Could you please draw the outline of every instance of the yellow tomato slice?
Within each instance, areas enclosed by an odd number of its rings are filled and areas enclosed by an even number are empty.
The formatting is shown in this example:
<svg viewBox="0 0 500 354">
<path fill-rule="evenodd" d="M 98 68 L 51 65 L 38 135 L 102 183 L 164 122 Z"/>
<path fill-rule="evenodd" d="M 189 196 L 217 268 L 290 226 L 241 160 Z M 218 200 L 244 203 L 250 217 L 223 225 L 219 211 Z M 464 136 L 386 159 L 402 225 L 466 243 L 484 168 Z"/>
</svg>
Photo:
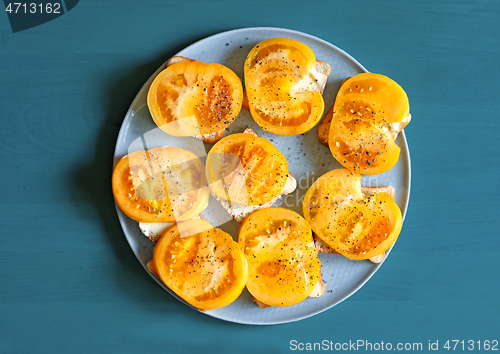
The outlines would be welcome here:
<svg viewBox="0 0 500 354">
<path fill-rule="evenodd" d="M 320 271 L 321 265 L 320 261 L 317 257 L 318 252 L 313 245 L 311 229 L 305 220 L 298 213 L 282 208 L 266 208 L 254 212 L 246 218 L 241 226 L 239 234 L 239 244 L 244 253 L 248 263 L 249 271 L 247 283 L 247 289 L 258 300 L 268 305 L 281 307 L 294 305 L 308 297 L 314 289 L 321 275 Z"/>
<path fill-rule="evenodd" d="M 147 98 L 149 110 L 156 125 L 168 134 L 176 136 L 193 136 L 213 133 L 224 129 L 233 122 L 241 109 L 243 94 L 241 81 L 233 71 L 222 65 L 214 63 L 208 64 L 197 61 L 182 61 L 168 67 L 157 76 L 150 87 Z"/>
<path fill-rule="evenodd" d="M 164 147 L 137 151 L 123 157 L 117 164 L 114 170 L 112 180 L 113 193 L 117 204 L 126 215 L 139 222 L 172 222 L 190 219 L 201 213 L 206 207 L 208 203 L 210 191 L 206 181 L 204 164 L 194 153 L 177 147 Z"/>
<path fill-rule="evenodd" d="M 336 99 L 328 138 L 330 150 L 339 163 L 345 167 L 356 172 L 372 175 L 387 171 L 395 165 L 399 157 L 400 149 L 394 141 L 391 135 L 392 125 L 403 121 L 409 113 L 409 105 L 408 98 L 404 90 L 394 81 L 383 75 L 370 73 L 363 73 L 346 80 L 340 89 Z"/>
<path fill-rule="evenodd" d="M 315 181 L 306 193 L 303 206 L 304 216 L 317 236 L 335 250 L 350 259 L 355 260 L 368 259 L 381 254 L 391 247 L 399 235 L 402 224 L 402 217 L 400 209 L 392 198 L 386 193 L 379 193 L 372 196 L 363 195 L 361 191 L 361 175 L 342 169 L 328 172 Z"/>
<path fill-rule="evenodd" d="M 249 107 L 253 118 L 263 129 L 281 135 L 292 135 L 304 133 L 312 128 L 319 120 L 323 114 L 324 106 L 323 98 L 320 92 L 295 90 L 297 84 L 309 74 L 316 61 L 314 54 L 309 47 L 298 41 L 285 38 L 273 38 L 261 42 L 254 47 L 248 55 L 245 64 L 245 83 Z"/>
<path fill-rule="evenodd" d="M 288 166 L 285 157 L 268 140 L 245 133 L 228 135 L 213 146 L 207 157 L 206 172 L 210 187 L 218 197 L 243 205 L 263 205 L 279 196 L 285 185 L 288 175 Z"/>
<path fill-rule="evenodd" d="M 356 111 L 356 115 L 370 120 L 371 119 L 381 122 L 391 123 L 403 121 L 409 112 L 409 103 L 407 95 L 401 86 L 391 79 L 384 75 L 373 73 L 363 73 L 354 76 L 346 80 L 343 84 L 337 96 L 338 103 L 335 104 L 336 109 L 348 105 Z M 352 106 L 350 102 L 355 101 Z"/>
<path fill-rule="evenodd" d="M 349 121 L 341 119 L 334 114 L 331 122 L 329 136 L 329 145 L 333 155 L 340 164 L 349 169 L 357 172 L 370 175 L 382 173 L 390 169 L 397 163 L 400 153 L 400 149 L 389 134 L 370 122 L 361 120 L 354 118 Z"/>
<path fill-rule="evenodd" d="M 237 243 L 232 239 L 230 235 L 217 228 L 213 228 L 207 221 L 194 219 L 179 223 L 169 228 L 161 237 L 155 246 L 153 254 L 153 265 L 152 269 L 160 278 L 166 286 L 191 305 L 202 310 L 209 310 L 223 307 L 232 303 L 241 293 L 245 285 L 248 273 L 246 260 Z"/>
</svg>

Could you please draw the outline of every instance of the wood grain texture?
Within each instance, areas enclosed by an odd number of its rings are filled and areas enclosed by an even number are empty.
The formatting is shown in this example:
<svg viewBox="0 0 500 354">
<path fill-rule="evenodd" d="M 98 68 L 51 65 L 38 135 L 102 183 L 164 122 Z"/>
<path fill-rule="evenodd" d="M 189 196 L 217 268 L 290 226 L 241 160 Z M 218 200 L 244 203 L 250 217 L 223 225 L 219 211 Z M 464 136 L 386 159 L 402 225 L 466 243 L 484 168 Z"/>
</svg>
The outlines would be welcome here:
<svg viewBox="0 0 500 354">
<path fill-rule="evenodd" d="M 499 115 L 500 2 L 496 1 L 341 1 L 306 7 L 302 1 L 209 1 L 177 2 L 151 1 L 146 4 L 128 0 L 92 1 L 81 1 L 71 12 L 39 27 L 12 34 L 5 14 L 0 16 L 0 193 L 0 242 L 0 352 L 160 352 L 165 353 L 288 352 L 290 340 L 306 342 L 329 340 L 336 342 L 363 339 L 373 342 L 422 342 L 451 339 L 499 339 L 500 320 L 499 293 L 500 210 Z M 355 295 L 326 313 L 295 323 L 270 327 L 243 326 L 219 321 L 190 310 L 163 291 L 142 269 L 125 240 L 116 216 L 110 185 L 113 150 L 123 117 L 138 90 L 159 65 L 185 46 L 219 31 L 252 26 L 272 26 L 294 29 L 320 37 L 347 51 L 369 70 L 391 76 L 407 90 L 413 120 L 405 130 L 412 158 L 412 188 L 408 212 L 400 239 L 380 271 Z M 334 284 L 326 284 L 327 288 L 335 292 Z"/>
</svg>

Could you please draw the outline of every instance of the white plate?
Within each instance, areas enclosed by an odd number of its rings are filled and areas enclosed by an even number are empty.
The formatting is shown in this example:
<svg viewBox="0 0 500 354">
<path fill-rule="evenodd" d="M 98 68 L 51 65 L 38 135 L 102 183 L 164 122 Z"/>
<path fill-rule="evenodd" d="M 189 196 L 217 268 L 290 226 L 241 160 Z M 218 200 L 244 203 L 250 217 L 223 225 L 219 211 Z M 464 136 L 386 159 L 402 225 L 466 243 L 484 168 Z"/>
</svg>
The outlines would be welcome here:
<svg viewBox="0 0 500 354">
<path fill-rule="evenodd" d="M 313 36 L 290 30 L 275 28 L 246 28 L 221 33 L 196 42 L 177 54 L 209 63 L 216 62 L 227 66 L 243 79 L 243 63 L 248 53 L 255 44 L 265 39 L 277 37 L 285 37 L 301 41 L 312 49 L 317 59 L 328 63 L 332 70 L 324 93 L 326 114 L 333 104 L 337 92 L 343 79 L 367 71 L 364 67 L 348 54 L 331 44 Z M 351 261 L 339 255 L 321 254 L 322 272 L 327 290 L 320 299 L 309 298 L 292 307 L 259 309 L 251 300 L 251 296 L 246 289 L 234 303 L 224 308 L 205 312 L 205 314 L 228 321 L 247 324 L 274 324 L 290 322 L 309 317 L 331 308 L 347 298 L 359 289 L 381 267 L 368 261 Z M 261 136 L 269 140 L 286 156 L 290 170 L 296 177 L 299 183 L 297 190 L 291 195 L 275 204 L 287 207 L 302 214 L 301 199 L 314 180 L 328 171 L 341 167 L 332 156 L 328 148 L 320 144 L 317 137 L 317 127 L 304 134 L 296 136 L 282 136 L 263 131 L 253 120 L 249 112 L 244 109 L 230 126 L 225 135 L 242 132 L 247 126 L 253 129 Z M 203 158 L 211 146 L 193 138 L 177 138 L 164 133 L 155 126 L 147 107 L 146 100 L 148 89 L 153 79 L 165 67 L 165 63 L 155 72 L 138 93 L 125 117 L 117 141 L 114 158 L 114 164 L 123 156 L 132 151 L 158 146 L 171 145 L 189 149 Z M 399 161 L 389 172 L 375 176 L 363 176 L 363 184 L 373 186 L 392 185 L 396 190 L 396 201 L 405 216 L 409 198 L 410 186 L 410 158 L 405 136 L 403 131 L 396 140 L 401 149 Z M 117 208 L 120 221 L 127 240 L 141 264 L 146 268 L 146 264 L 152 257 L 153 243 L 142 234 L 136 222 L 128 218 Z M 237 222 L 231 219 L 215 200 L 211 198 L 209 206 L 202 214 L 214 225 L 229 233 L 236 239 L 239 226 Z M 150 275 L 168 292 L 183 302 L 156 277 L 148 271 Z M 403 231 L 400 237 L 405 237 Z"/>
</svg>

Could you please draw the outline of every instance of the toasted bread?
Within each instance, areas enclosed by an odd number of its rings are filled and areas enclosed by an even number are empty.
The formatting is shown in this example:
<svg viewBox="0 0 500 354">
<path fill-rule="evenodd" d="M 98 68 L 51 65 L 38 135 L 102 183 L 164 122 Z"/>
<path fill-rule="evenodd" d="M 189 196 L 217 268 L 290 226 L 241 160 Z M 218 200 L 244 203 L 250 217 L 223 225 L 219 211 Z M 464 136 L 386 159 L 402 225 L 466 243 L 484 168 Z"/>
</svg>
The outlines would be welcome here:
<svg viewBox="0 0 500 354">
<path fill-rule="evenodd" d="M 252 296 L 252 301 L 255 302 L 258 307 L 262 309 L 271 307 L 271 306 L 264 303 L 260 301 L 253 297 Z"/>
<path fill-rule="evenodd" d="M 176 63 L 185 61 L 192 62 L 196 60 L 180 56 L 172 56 L 166 63 L 166 67 L 168 67 Z"/>
<path fill-rule="evenodd" d="M 145 223 L 139 222 L 139 227 L 142 233 L 147 237 L 153 242 L 156 243 L 160 237 L 163 233 L 165 231 L 170 227 L 176 223 L 166 223 L 162 222 L 154 223 Z M 202 215 L 197 215 L 192 219 L 198 219 L 205 220 Z"/>
<path fill-rule="evenodd" d="M 334 111 L 334 107 L 333 105 L 327 114 L 323 119 L 318 127 L 318 138 L 321 144 L 328 146 L 328 140 L 330 128 L 330 124 L 333 116 Z M 406 126 L 410 122 L 411 118 L 411 114 L 408 113 L 405 119 L 401 122 L 386 124 L 381 128 L 388 131 L 393 140 L 396 140 L 397 136 Z M 343 79 L 342 86 L 349 78 Z"/>
<path fill-rule="evenodd" d="M 311 72 L 319 74 L 324 76 L 317 77 L 313 76 L 303 79 L 303 81 L 305 80 L 307 85 L 303 86 L 305 89 L 306 92 L 308 84 L 311 85 L 312 82 L 315 82 L 319 84 L 319 90 L 322 95 L 323 93 L 327 83 L 328 77 L 331 73 L 331 69 L 328 63 L 322 61 L 316 60 L 315 64 Z"/>
<path fill-rule="evenodd" d="M 210 144 L 214 144 L 218 141 L 224 136 L 225 130 L 226 129 L 207 134 L 193 136 L 194 138 L 199 139 Z M 196 60 L 180 56 L 174 56 L 167 61 L 166 66 L 167 67 L 168 67 L 176 63 L 182 62 L 185 61 L 192 62 Z"/>
<path fill-rule="evenodd" d="M 275 198 L 267 203 L 262 205 L 252 206 L 245 205 L 234 203 L 219 197 L 212 192 L 212 195 L 233 218 L 240 223 L 243 222 L 244 218 L 248 215 L 257 210 L 270 207 L 282 196 L 292 193 L 297 187 L 297 183 L 295 178 L 290 172 L 289 174 L 286 183 L 280 195 Z M 242 133 L 251 134 L 257 137 L 259 137 L 252 129 L 248 128 Z"/>
<path fill-rule="evenodd" d="M 315 70 L 319 72 L 326 76 L 329 76 L 331 72 L 331 68 L 329 64 L 325 62 L 318 60 L 316 60 L 315 67 L 314 65 Z M 322 94 L 326 85 L 326 81 L 325 84 L 322 88 L 321 92 Z"/>
<path fill-rule="evenodd" d="M 318 127 L 318 138 L 320 143 L 328 147 L 329 146 L 328 141 L 329 131 L 331 120 L 333 116 L 333 106 L 328 113 L 323 119 Z"/>
<path fill-rule="evenodd" d="M 320 276 L 318 282 L 315 287 L 313 291 L 309 296 L 309 297 L 314 298 L 318 298 L 322 296 L 325 293 L 326 287 L 324 284 L 322 277 L 322 275 L 320 272 Z"/>
<path fill-rule="evenodd" d="M 195 135 L 194 138 L 199 139 L 210 144 L 214 144 L 220 140 L 224 136 L 225 130 L 221 130 L 216 132 L 202 135 Z"/>
<path fill-rule="evenodd" d="M 389 194 L 394 200 L 395 195 L 395 191 L 394 187 L 390 186 L 371 187 L 367 186 L 361 186 L 361 192 L 366 195 L 371 196 L 372 196 L 378 193 L 385 193 Z"/>
<path fill-rule="evenodd" d="M 365 186 L 361 186 L 362 193 L 366 195 L 371 196 L 377 193 L 388 193 L 393 199 L 395 196 L 395 189 L 391 186 L 371 187 Z M 322 240 L 313 232 L 314 245 L 318 250 L 321 253 L 339 254 L 337 251 L 330 247 L 327 243 Z M 369 260 L 374 263 L 380 263 L 385 257 L 385 252 L 380 255 L 370 258 Z"/>
</svg>

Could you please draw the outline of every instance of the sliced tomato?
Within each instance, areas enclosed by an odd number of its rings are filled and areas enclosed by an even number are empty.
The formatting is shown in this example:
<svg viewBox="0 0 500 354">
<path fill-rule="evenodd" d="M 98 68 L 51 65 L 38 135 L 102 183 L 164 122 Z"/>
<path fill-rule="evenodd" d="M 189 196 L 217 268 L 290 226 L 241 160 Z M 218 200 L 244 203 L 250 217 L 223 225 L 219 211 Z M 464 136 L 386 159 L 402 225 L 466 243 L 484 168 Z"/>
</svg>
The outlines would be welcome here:
<svg viewBox="0 0 500 354">
<path fill-rule="evenodd" d="M 194 219 L 181 222 L 169 228 L 161 237 L 155 246 L 153 254 L 152 271 L 157 274 L 166 286 L 191 305 L 202 310 L 209 310 L 224 307 L 233 302 L 241 293 L 245 285 L 248 273 L 246 260 L 237 243 L 232 239 L 230 235 L 217 228 L 213 228 L 207 221 Z"/>
<path fill-rule="evenodd" d="M 395 165 L 399 157 L 400 149 L 394 141 L 393 136 L 394 123 L 401 123 L 406 119 L 409 113 L 409 105 L 408 98 L 404 90 L 394 81 L 383 75 L 370 73 L 363 73 L 350 78 L 343 83 L 335 101 L 328 139 L 330 149 L 334 157 L 345 167 L 353 171 L 370 175 L 377 174 L 387 171 Z"/>
<path fill-rule="evenodd" d="M 391 136 L 375 125 L 369 122 L 356 119 L 349 121 L 341 120 L 335 114 L 331 121 L 329 137 L 329 146 L 336 160 L 344 166 L 354 171 L 370 175 L 382 173 L 390 169 L 397 163 L 400 153 L 400 149 Z"/>
<path fill-rule="evenodd" d="M 241 81 L 233 71 L 222 65 L 214 63 L 208 64 L 198 61 L 183 61 L 171 65 L 164 70 L 155 78 L 149 90 L 147 100 L 149 109 L 155 124 L 168 134 L 176 136 L 192 136 L 208 134 L 223 130 L 234 121 L 241 109 L 243 94 Z"/>
<path fill-rule="evenodd" d="M 398 206 L 388 193 L 378 193 L 372 196 L 364 195 L 361 191 L 361 175 L 343 169 L 339 169 L 328 172 L 315 181 L 305 195 L 303 207 L 304 216 L 317 236 L 335 250 L 350 259 L 355 260 L 369 259 L 385 252 L 396 240 L 401 230 L 402 222 L 402 215 Z"/>
<path fill-rule="evenodd" d="M 204 164 L 193 152 L 176 147 L 163 147 L 137 151 L 123 157 L 117 164 L 114 170 L 112 180 L 113 193 L 117 204 L 126 215 L 139 222 L 172 222 L 190 219 L 201 213 L 206 207 L 208 203 L 210 191 L 206 181 Z"/>
<path fill-rule="evenodd" d="M 258 300 L 268 305 L 281 307 L 294 305 L 308 297 L 314 289 L 321 276 L 320 270 L 321 266 L 320 260 L 317 258 L 318 252 L 313 245 L 311 229 L 306 220 L 293 211 L 282 208 L 266 208 L 254 212 L 246 218 L 241 226 L 239 234 L 239 244 L 244 253 L 248 263 L 249 271 L 247 283 L 247 289 Z"/>
<path fill-rule="evenodd" d="M 312 128 L 320 119 L 323 113 L 324 105 L 323 97 L 319 91 L 307 89 L 296 89 L 298 83 L 309 75 L 316 61 L 314 54 L 309 47 L 298 41 L 285 38 L 272 38 L 259 43 L 248 54 L 245 64 L 245 83 L 248 102 L 251 114 L 255 121 L 265 130 L 282 135 L 292 135 L 304 133 Z"/>
<path fill-rule="evenodd" d="M 207 157 L 206 172 L 211 190 L 219 197 L 242 205 L 263 205 L 279 196 L 285 186 L 288 175 L 288 166 L 284 155 L 267 140 L 247 133 L 229 135 L 222 139 L 213 146 Z"/>
</svg>

